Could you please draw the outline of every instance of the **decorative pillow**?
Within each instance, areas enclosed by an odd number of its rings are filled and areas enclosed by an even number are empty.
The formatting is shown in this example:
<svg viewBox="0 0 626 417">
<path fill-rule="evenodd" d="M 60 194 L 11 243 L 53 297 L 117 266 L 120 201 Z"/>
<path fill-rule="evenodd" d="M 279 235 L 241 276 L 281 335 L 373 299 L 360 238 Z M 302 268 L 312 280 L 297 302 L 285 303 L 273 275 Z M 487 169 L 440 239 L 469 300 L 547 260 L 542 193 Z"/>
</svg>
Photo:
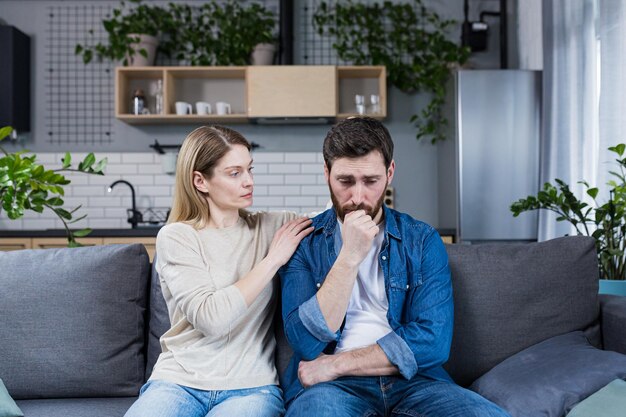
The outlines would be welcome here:
<svg viewBox="0 0 626 417">
<path fill-rule="evenodd" d="M 514 417 L 562 417 L 575 405 L 617 378 L 622 379 L 626 378 L 626 355 L 610 351 L 604 351 L 591 346 L 580 330 L 551 338 L 528 348 L 503 361 L 473 383 L 470 388 L 505 409 Z"/>
<path fill-rule="evenodd" d="M 24 250 L 0 253 L 0 368 L 0 374 L 14 399 L 120 396 L 136 396 L 144 381 L 145 361 L 145 316 L 148 297 L 149 261 L 144 245 L 133 244 L 54 249 Z"/>
<path fill-rule="evenodd" d="M 0 417 L 23 417 L 24 415 L 9 394 L 6 388 L 3 383 L 2 379 L 0 379 Z"/>
<path fill-rule="evenodd" d="M 581 402 L 573 408 L 567 417 L 595 417 L 599 416 L 606 417 L 623 417 L 626 409 L 626 381 L 620 379 L 616 379 L 600 390 Z"/>
</svg>

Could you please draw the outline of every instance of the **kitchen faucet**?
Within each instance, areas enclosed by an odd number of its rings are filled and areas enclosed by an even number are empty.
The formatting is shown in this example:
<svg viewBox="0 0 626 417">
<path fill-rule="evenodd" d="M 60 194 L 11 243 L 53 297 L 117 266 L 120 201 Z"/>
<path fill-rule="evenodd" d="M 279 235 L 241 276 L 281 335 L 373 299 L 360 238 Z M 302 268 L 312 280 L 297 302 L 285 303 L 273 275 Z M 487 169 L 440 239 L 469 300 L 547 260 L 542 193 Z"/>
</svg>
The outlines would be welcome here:
<svg viewBox="0 0 626 417">
<path fill-rule="evenodd" d="M 136 201 L 135 192 L 134 188 L 131 183 L 125 180 L 117 180 L 111 184 L 108 188 L 108 193 L 112 192 L 112 190 L 117 184 L 122 183 L 128 185 L 131 191 L 132 203 L 132 208 L 130 211 L 128 218 L 128 222 L 131 223 L 131 228 L 133 229 L 137 228 L 138 223 L 143 220 L 142 218 L 142 214 L 136 210 Z"/>
</svg>

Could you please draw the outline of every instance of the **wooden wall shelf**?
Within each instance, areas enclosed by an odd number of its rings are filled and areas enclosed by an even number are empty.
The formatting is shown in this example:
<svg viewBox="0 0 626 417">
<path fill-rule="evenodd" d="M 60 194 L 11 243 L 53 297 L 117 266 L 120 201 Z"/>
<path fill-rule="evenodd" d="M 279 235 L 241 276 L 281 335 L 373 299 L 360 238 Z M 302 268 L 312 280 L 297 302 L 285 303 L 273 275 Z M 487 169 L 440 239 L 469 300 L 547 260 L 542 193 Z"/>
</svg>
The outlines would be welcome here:
<svg viewBox="0 0 626 417">
<path fill-rule="evenodd" d="M 356 114 L 354 99 L 356 93 L 365 96 L 366 115 L 380 119 L 386 118 L 386 71 L 384 66 L 234 66 L 230 67 L 117 67 L 115 77 L 115 117 L 125 123 L 139 125 L 164 124 L 201 124 L 220 123 L 224 124 L 245 123 L 261 118 L 315 118 L 342 119 Z M 132 93 L 139 87 L 145 92 L 146 106 L 153 114 L 135 115 L 130 113 Z M 154 114 L 155 105 L 153 87 L 159 79 L 163 81 L 164 114 Z M 194 115 L 176 115 L 175 104 L 178 100 L 192 104 Z M 195 103 L 199 101 L 209 102 L 212 107 L 212 115 L 196 115 Z M 229 103 L 231 107 L 231 114 L 217 115 L 215 105 L 218 101 Z M 371 95 L 379 96 L 380 110 L 376 114 L 369 112 Z"/>
</svg>

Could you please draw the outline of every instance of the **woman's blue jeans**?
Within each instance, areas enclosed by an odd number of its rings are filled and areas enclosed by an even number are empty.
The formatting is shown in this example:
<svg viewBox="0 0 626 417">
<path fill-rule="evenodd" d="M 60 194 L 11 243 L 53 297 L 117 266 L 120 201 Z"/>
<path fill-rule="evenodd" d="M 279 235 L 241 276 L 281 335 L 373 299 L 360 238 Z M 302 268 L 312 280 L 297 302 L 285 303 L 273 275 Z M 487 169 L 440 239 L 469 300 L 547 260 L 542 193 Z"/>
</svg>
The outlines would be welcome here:
<svg viewBox="0 0 626 417">
<path fill-rule="evenodd" d="M 150 380 L 142 387 L 139 398 L 126 413 L 124 417 L 230 417 L 234 416 L 243 417 L 278 417 L 284 414 L 282 391 L 278 386 L 270 385 L 246 389 L 214 391 L 199 390 L 159 380 Z"/>
<path fill-rule="evenodd" d="M 371 417 L 375 416 L 454 417 L 510 417 L 507 413 L 491 402 L 480 396 L 451 382 L 437 381 L 427 378 L 416 376 L 410 381 L 397 377 L 343 377 L 331 382 L 321 383 L 304 390 L 292 400 L 288 406 L 286 417 L 314 416 L 319 417 Z"/>
</svg>

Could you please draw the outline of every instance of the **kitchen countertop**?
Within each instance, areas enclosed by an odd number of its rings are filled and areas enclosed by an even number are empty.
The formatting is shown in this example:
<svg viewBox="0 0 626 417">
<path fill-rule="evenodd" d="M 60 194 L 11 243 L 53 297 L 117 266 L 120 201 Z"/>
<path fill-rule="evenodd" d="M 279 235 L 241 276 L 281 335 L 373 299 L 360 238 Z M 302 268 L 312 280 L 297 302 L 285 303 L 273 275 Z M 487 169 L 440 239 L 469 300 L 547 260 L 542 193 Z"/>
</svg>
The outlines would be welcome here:
<svg viewBox="0 0 626 417">
<path fill-rule="evenodd" d="M 155 226 L 153 227 L 143 227 L 135 229 L 128 228 L 110 229 L 93 229 L 92 232 L 86 237 L 156 237 L 156 236 L 161 226 Z M 47 229 L 45 230 L 0 230 L 0 238 L 19 237 L 65 237 L 66 233 L 65 229 Z"/>
<path fill-rule="evenodd" d="M 128 228 L 108 229 L 93 229 L 92 232 L 86 237 L 156 237 L 157 234 L 161 226 L 155 226 L 153 227 L 142 227 L 135 229 Z M 47 229 L 45 230 L 0 230 L 0 238 L 19 237 L 65 237 L 67 232 L 63 229 Z M 455 229 L 437 229 L 440 235 L 445 236 L 455 235 Z"/>
</svg>

